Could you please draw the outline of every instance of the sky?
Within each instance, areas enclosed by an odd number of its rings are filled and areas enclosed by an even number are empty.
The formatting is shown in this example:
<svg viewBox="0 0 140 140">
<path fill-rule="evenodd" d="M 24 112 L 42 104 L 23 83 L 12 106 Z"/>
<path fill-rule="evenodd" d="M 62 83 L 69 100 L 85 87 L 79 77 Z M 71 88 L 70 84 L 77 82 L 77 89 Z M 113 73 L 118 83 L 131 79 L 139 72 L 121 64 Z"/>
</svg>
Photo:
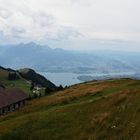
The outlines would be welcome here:
<svg viewBox="0 0 140 140">
<path fill-rule="evenodd" d="M 73 50 L 85 50 L 106 49 L 119 50 L 140 51 L 140 0 L 0 0 L 0 44 L 16 44 L 22 42 L 35 42 L 41 44 L 46 44 L 53 48 L 61 48 Z"/>
</svg>

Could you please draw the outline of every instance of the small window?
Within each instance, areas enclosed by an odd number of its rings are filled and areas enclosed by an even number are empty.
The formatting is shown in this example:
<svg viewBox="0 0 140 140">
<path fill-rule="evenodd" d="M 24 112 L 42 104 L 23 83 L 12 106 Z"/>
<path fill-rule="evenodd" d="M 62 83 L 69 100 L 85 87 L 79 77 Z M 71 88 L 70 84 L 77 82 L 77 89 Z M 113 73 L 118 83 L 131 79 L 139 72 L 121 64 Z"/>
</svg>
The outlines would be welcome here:
<svg viewBox="0 0 140 140">
<path fill-rule="evenodd" d="M 14 104 L 13 106 L 15 110 L 16 106 L 16 105 Z"/>
<path fill-rule="evenodd" d="M 3 107 L 2 112 L 3 115 L 5 113 L 5 109 Z"/>
<path fill-rule="evenodd" d="M 10 106 L 8 106 L 8 111 L 10 111 Z"/>
</svg>

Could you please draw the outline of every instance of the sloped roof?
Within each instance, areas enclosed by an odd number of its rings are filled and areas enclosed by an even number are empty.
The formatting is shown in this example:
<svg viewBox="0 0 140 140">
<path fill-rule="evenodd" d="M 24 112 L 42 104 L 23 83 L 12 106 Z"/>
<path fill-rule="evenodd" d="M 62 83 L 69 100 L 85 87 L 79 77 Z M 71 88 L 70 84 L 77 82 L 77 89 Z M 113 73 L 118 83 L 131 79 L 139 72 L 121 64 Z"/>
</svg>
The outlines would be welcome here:
<svg viewBox="0 0 140 140">
<path fill-rule="evenodd" d="M 16 88 L 13 89 L 0 91 L 0 108 L 5 107 L 12 104 L 17 102 L 28 98 L 28 95 L 21 90 Z"/>
</svg>

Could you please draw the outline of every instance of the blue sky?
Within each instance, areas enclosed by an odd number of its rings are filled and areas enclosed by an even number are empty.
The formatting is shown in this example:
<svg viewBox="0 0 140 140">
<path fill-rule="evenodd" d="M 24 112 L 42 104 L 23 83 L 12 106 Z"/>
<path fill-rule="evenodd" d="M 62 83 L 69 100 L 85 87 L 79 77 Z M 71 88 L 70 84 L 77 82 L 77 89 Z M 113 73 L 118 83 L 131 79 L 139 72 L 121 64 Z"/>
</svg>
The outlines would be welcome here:
<svg viewBox="0 0 140 140">
<path fill-rule="evenodd" d="M 138 51 L 140 51 L 140 1 L 138 0 L 0 0 L 0 44 L 14 44 L 22 42 L 28 42 L 33 41 L 37 43 L 44 44 L 49 44 L 52 48 L 58 47 L 66 49 L 86 50 L 103 49 Z"/>
</svg>

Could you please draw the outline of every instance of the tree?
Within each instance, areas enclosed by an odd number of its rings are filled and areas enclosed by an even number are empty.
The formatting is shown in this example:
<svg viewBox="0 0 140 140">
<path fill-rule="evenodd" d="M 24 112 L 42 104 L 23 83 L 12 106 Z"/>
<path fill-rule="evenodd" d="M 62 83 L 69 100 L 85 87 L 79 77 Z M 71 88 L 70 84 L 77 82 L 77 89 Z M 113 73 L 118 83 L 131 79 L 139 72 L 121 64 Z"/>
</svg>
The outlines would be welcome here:
<svg viewBox="0 0 140 140">
<path fill-rule="evenodd" d="M 8 76 L 8 80 L 16 80 L 17 79 L 17 75 L 16 72 L 9 72 Z"/>
<path fill-rule="evenodd" d="M 38 96 L 35 92 L 34 94 L 34 98 L 37 98 Z"/>
<path fill-rule="evenodd" d="M 39 95 L 40 98 L 42 96 L 40 92 Z"/>
<path fill-rule="evenodd" d="M 61 85 L 57 88 L 58 92 L 59 90 L 63 90 L 63 86 Z"/>
<path fill-rule="evenodd" d="M 34 88 L 34 83 L 32 81 L 30 89 L 32 91 Z"/>
<path fill-rule="evenodd" d="M 50 94 L 52 91 L 50 88 L 46 87 L 45 90 L 45 95 Z"/>
<path fill-rule="evenodd" d="M 4 87 L 1 83 L 0 86 L 2 89 L 5 89 L 5 85 Z"/>
<path fill-rule="evenodd" d="M 31 100 L 32 98 L 31 94 L 29 94 L 29 96 L 28 100 Z"/>
</svg>

